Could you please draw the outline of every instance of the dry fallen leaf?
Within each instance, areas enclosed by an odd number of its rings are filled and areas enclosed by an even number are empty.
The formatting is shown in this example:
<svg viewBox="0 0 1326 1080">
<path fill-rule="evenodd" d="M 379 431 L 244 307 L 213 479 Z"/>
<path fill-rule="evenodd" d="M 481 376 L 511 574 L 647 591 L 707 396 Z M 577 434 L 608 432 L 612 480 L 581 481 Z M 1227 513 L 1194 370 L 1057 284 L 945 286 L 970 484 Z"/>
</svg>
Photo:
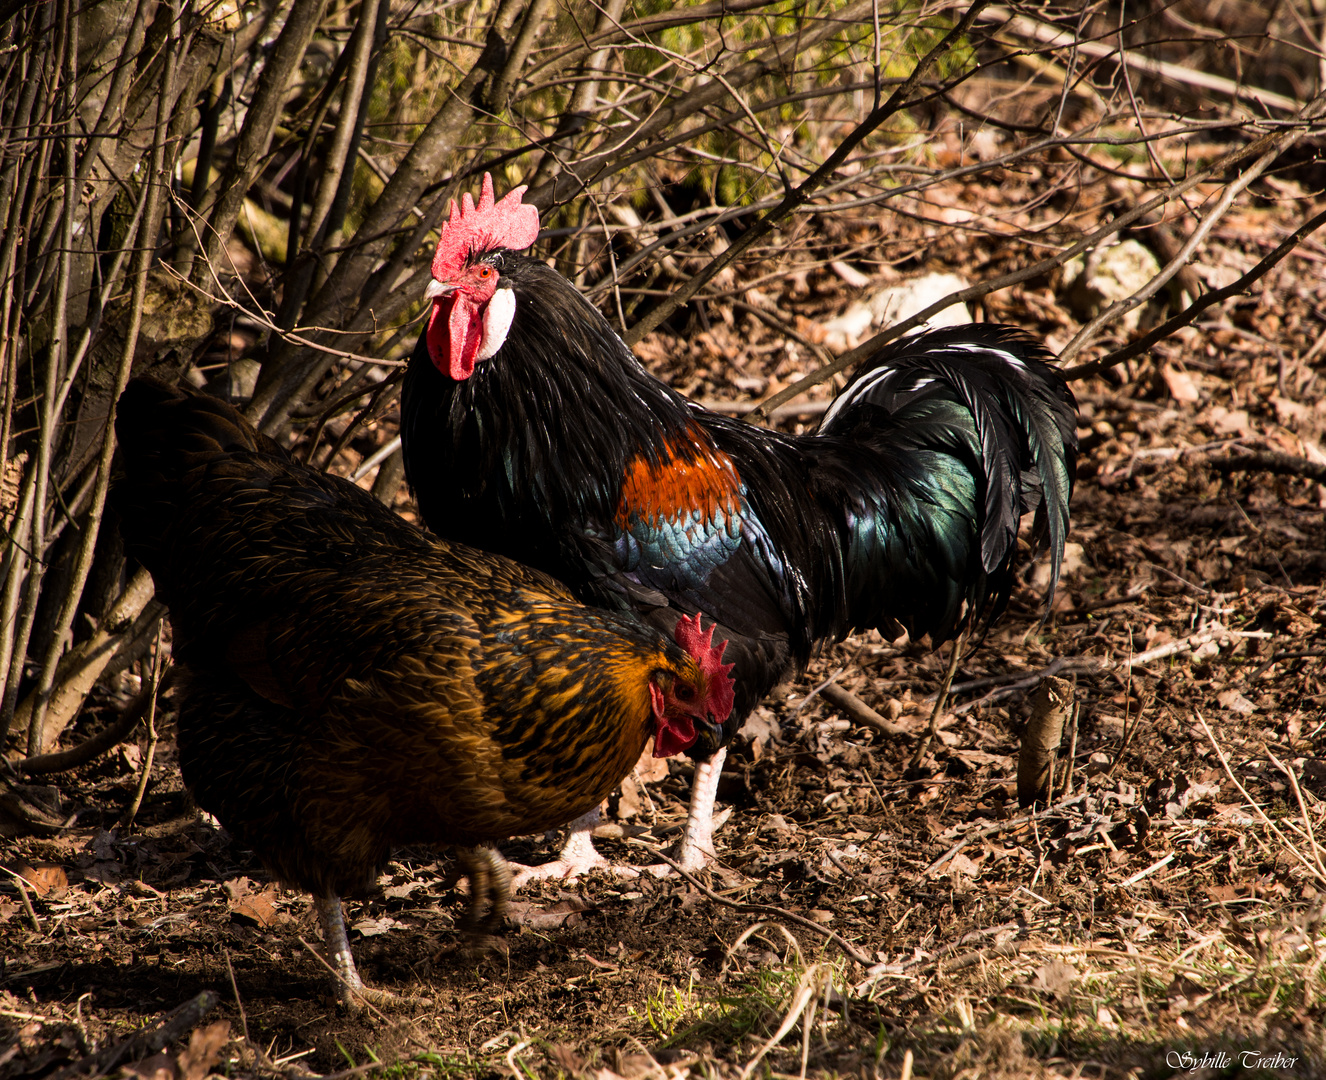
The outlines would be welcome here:
<svg viewBox="0 0 1326 1080">
<path fill-rule="evenodd" d="M 512 902 L 508 908 L 508 916 L 514 924 L 537 930 L 547 930 L 578 925 L 583 921 L 583 913 L 593 909 L 593 906 L 579 899 L 571 899 L 558 902 L 548 907 L 544 907 L 535 903 Z"/>
<path fill-rule="evenodd" d="M 945 866 L 949 873 L 974 878 L 980 875 L 980 866 L 960 852 L 952 857 Z"/>
<path fill-rule="evenodd" d="M 634 777 L 628 776 L 622 780 L 621 790 L 616 813 L 619 819 L 628 820 L 638 815 L 643 809 L 640 784 Z"/>
<path fill-rule="evenodd" d="M 139 1080 L 176 1080 L 176 1067 L 174 1058 L 168 1052 L 162 1052 L 137 1062 L 123 1065 L 123 1075 L 127 1077 L 133 1077 Z"/>
<path fill-rule="evenodd" d="M 270 885 L 258 892 L 251 891 L 246 887 L 240 887 L 237 881 L 235 890 L 227 905 L 232 915 L 237 918 L 251 922 L 262 928 L 269 928 L 278 921 L 279 915 L 274 904 L 277 894 L 276 885 Z M 240 879 L 244 886 L 248 885 L 248 879 Z M 231 892 L 229 887 L 231 883 L 227 883 L 227 892 Z"/>
<path fill-rule="evenodd" d="M 368 917 L 355 921 L 351 928 L 364 937 L 373 937 L 387 932 L 392 929 L 401 925 L 398 921 L 388 916 L 378 918 Z"/>
<path fill-rule="evenodd" d="M 1077 970 L 1068 964 L 1058 960 L 1053 960 L 1047 964 L 1037 969 L 1033 984 L 1036 988 L 1047 992 L 1057 997 L 1073 986 L 1077 979 Z"/>
<path fill-rule="evenodd" d="M 668 759 L 653 757 L 652 744 L 645 747 L 632 772 L 633 777 L 642 783 L 656 783 L 667 778 L 669 774 Z"/>
<path fill-rule="evenodd" d="M 38 897 L 45 897 L 49 894 L 58 897 L 68 888 L 68 879 L 66 871 L 58 864 L 42 863 L 34 865 L 22 863 L 17 868 L 17 872 L 32 888 Z"/>
<path fill-rule="evenodd" d="M 1200 400 L 1200 392 L 1196 382 L 1190 373 L 1176 369 L 1167 364 L 1162 369 L 1162 377 L 1171 396 L 1177 401 L 1183 403 L 1194 403 Z"/>
<path fill-rule="evenodd" d="M 196 1028 L 191 1034 L 189 1044 L 177 1057 L 179 1080 L 204 1080 L 220 1059 L 221 1050 L 230 1038 L 230 1026 L 227 1020 L 219 1020 L 207 1026 Z"/>
<path fill-rule="evenodd" d="M 1256 711 L 1256 706 L 1241 694 L 1238 690 L 1232 689 L 1218 693 L 1217 698 L 1219 704 L 1226 709 L 1243 716 L 1250 715 Z"/>
</svg>

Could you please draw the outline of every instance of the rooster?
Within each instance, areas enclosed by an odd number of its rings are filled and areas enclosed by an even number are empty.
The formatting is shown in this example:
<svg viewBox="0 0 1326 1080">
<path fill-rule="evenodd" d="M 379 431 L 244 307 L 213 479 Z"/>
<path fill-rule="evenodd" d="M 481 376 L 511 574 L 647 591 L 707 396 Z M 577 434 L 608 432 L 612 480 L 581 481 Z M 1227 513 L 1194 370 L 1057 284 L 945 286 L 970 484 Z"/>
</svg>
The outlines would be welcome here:
<svg viewBox="0 0 1326 1080">
<path fill-rule="evenodd" d="M 584 607 L 554 579 L 497 555 L 433 539 L 349 482 L 300 465 L 226 403 L 191 390 L 135 379 L 120 399 L 116 424 L 124 468 L 112 494 L 128 549 L 149 570 L 170 613 L 174 657 L 185 675 L 177 719 L 181 771 L 197 802 L 260 856 L 277 879 L 313 894 L 342 1000 L 392 1001 L 393 995 L 363 987 L 347 942 L 340 897 L 375 882 L 393 844 L 460 844 L 470 874 L 474 922 L 488 903 L 487 928 L 501 921 L 507 877 L 491 841 L 555 827 L 597 805 L 626 775 L 649 740 L 660 757 L 684 750 L 729 714 L 734 697 L 728 667 L 697 618 L 677 622 L 674 641 L 629 615 Z"/>
<path fill-rule="evenodd" d="M 1051 548 L 1051 601 L 1068 526 L 1075 457 L 1075 401 L 1044 347 L 1017 329 L 986 324 L 947 328 L 900 339 L 883 349 L 837 396 L 815 434 L 789 436 L 707 411 L 653 377 L 569 281 L 525 252 L 538 237 L 539 215 L 516 188 L 498 202 L 487 175 L 477 205 L 467 192 L 442 228 L 426 295 L 433 304 L 404 378 L 401 431 L 407 476 L 424 520 L 437 533 L 517 559 L 560 577 L 586 603 L 635 615 L 667 631 L 684 615 L 703 613 L 735 663 L 736 703 L 724 729 L 728 737 L 777 682 L 806 665 L 816 648 L 864 628 L 941 643 L 973 624 L 988 626 L 1003 610 L 1011 591 L 1020 520 L 1035 508 L 1036 536 Z M 682 867 L 694 870 L 712 850 L 712 810 L 724 749 L 697 765 L 688 820 L 677 855 Z M 548 869 L 565 875 L 602 862 L 586 847 L 588 819 L 574 827 L 567 855 Z"/>
</svg>

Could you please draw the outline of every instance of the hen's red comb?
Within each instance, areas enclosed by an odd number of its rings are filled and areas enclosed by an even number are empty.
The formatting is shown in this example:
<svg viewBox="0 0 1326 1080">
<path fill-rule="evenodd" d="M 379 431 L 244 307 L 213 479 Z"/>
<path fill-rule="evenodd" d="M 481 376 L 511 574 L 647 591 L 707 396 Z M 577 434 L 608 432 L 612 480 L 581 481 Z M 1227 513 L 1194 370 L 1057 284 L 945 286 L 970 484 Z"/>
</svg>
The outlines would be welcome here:
<svg viewBox="0 0 1326 1080">
<path fill-rule="evenodd" d="M 711 623 L 707 630 L 701 628 L 701 619 L 698 613 L 693 616 L 684 616 L 678 621 L 674 634 L 677 644 L 696 660 L 701 669 L 710 679 L 710 691 L 706 705 L 712 718 L 720 723 L 728 717 L 734 705 L 734 683 L 730 673 L 735 664 L 722 664 L 722 657 L 728 642 L 726 638 L 716 646 L 711 643 L 715 624 Z"/>
<path fill-rule="evenodd" d="M 449 220 L 443 224 L 439 242 L 432 265 L 433 278 L 444 282 L 463 269 L 471 252 L 495 248 L 507 248 L 519 251 L 530 247 L 538 237 L 539 217 L 536 207 L 520 202 L 526 186 L 518 186 L 507 193 L 501 201 L 495 203 L 493 182 L 490 174 L 485 173 L 477 206 L 468 192 L 463 193 L 460 206 L 451 200 Z"/>
</svg>

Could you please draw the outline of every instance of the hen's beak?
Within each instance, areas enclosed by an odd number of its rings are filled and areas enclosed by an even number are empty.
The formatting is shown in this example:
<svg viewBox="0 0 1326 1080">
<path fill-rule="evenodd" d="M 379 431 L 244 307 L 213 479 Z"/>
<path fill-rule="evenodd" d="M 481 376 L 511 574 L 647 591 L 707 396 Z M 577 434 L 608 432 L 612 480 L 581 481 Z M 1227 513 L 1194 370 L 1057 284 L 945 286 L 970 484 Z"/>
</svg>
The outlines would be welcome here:
<svg viewBox="0 0 1326 1080">
<path fill-rule="evenodd" d="M 725 742 L 723 726 L 710 720 L 706 717 L 702 719 L 698 717 L 692 717 L 696 734 L 695 742 L 687 749 L 688 756 L 698 759 L 706 759 L 723 746 Z"/>
<path fill-rule="evenodd" d="M 430 279 L 425 291 L 425 299 L 430 300 L 449 294 L 455 290 L 457 286 L 449 284 L 445 284 L 435 279 Z"/>
</svg>

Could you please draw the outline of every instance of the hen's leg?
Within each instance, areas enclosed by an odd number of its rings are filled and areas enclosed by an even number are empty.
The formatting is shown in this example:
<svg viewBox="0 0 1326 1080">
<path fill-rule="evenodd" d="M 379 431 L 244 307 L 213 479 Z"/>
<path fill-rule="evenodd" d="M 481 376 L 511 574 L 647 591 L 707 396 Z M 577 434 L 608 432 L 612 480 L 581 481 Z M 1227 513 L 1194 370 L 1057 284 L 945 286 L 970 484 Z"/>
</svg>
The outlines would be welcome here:
<svg viewBox="0 0 1326 1080">
<path fill-rule="evenodd" d="M 511 867 L 495 848 L 487 846 L 459 849 L 458 855 L 470 882 L 471 898 L 467 929 L 481 938 L 494 937 L 501 929 L 507 914 L 509 897 L 512 890 Z"/>
<path fill-rule="evenodd" d="M 334 895 L 315 896 L 315 906 L 323 932 L 328 961 L 335 972 L 336 996 L 341 1005 L 351 1010 L 357 1010 L 363 1001 L 378 1007 L 393 1007 L 425 1000 L 406 998 L 388 991 L 371 988 L 364 985 L 358 974 L 350 948 L 340 898 Z"/>
</svg>

